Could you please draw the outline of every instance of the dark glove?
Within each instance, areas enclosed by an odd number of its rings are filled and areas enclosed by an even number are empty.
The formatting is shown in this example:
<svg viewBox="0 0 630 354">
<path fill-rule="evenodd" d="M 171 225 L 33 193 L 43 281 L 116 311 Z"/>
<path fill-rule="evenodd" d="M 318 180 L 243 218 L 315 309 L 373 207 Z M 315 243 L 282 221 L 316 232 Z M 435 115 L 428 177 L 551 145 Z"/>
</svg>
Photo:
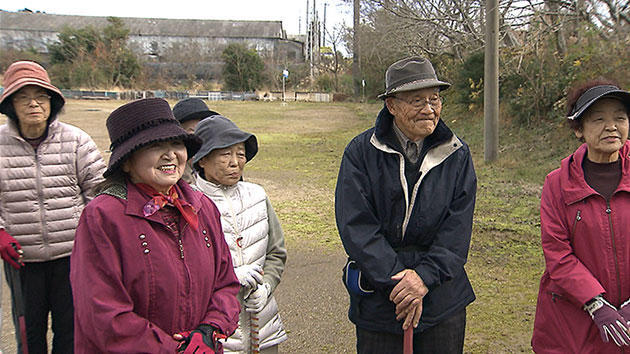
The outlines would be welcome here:
<svg viewBox="0 0 630 354">
<path fill-rule="evenodd" d="M 630 329 L 630 299 L 628 299 L 621 305 L 618 311 L 619 315 L 623 317 L 626 323 L 627 327 L 629 327 Z"/>
<path fill-rule="evenodd" d="M 609 303 L 600 295 L 598 295 L 586 304 L 584 308 L 591 316 L 593 320 L 599 329 L 602 340 L 607 343 L 611 337 L 617 346 L 630 346 L 630 335 L 628 332 L 627 324 L 623 317 L 618 313 L 616 308 Z"/>
<path fill-rule="evenodd" d="M 188 332 L 181 333 L 185 338 L 179 345 L 177 349 L 177 353 L 182 353 L 186 354 L 190 353 L 199 354 L 215 354 L 220 345 L 217 340 L 221 338 L 226 338 L 226 336 L 220 333 L 217 329 L 210 325 L 202 324 L 196 329 L 188 333 Z"/>
<path fill-rule="evenodd" d="M 10 235 L 3 229 L 0 229 L 0 254 L 3 260 L 10 264 L 13 268 L 18 269 L 23 265 L 22 261 L 20 260 L 20 256 L 22 252 L 20 244 Z"/>
</svg>

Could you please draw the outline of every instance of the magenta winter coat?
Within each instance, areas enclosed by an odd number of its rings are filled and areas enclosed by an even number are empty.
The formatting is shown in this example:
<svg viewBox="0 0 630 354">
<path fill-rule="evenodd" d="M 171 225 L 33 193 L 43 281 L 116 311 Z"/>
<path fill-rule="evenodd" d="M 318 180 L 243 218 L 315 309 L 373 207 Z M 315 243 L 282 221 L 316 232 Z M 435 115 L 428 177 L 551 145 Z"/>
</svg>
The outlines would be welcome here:
<svg viewBox="0 0 630 354">
<path fill-rule="evenodd" d="M 75 310 L 75 353 L 174 353 L 178 344 L 171 336 L 175 333 L 194 329 L 200 324 L 211 324 L 229 336 L 236 329 L 240 307 L 236 295 L 239 289 L 239 283 L 233 271 L 230 252 L 225 242 L 220 223 L 220 215 L 215 205 L 201 193 L 193 191 L 187 183 L 180 181 L 181 198 L 191 204 L 199 214 L 199 226 L 197 231 L 186 224 L 182 228 L 183 260 L 177 238 L 169 231 L 158 213 L 148 217 L 143 216 L 142 209 L 147 200 L 132 183 L 127 183 L 127 190 L 121 185 L 111 188 L 88 204 L 80 218 L 71 259 L 71 280 Z"/>
<path fill-rule="evenodd" d="M 541 204 L 541 225 L 542 243 L 546 264 L 546 268 L 541 280 L 532 341 L 533 350 L 538 353 L 630 353 L 630 348 L 622 349 L 616 346 L 612 340 L 608 343 L 603 342 L 596 326 L 588 314 L 582 308 L 583 304 L 600 293 L 612 304 L 617 307 L 630 297 L 630 140 L 621 148 L 622 179 L 609 203 L 586 183 L 581 165 L 587 151 L 587 146 L 583 145 L 573 154 L 562 161 L 561 167 L 548 175 L 543 188 Z"/>
</svg>

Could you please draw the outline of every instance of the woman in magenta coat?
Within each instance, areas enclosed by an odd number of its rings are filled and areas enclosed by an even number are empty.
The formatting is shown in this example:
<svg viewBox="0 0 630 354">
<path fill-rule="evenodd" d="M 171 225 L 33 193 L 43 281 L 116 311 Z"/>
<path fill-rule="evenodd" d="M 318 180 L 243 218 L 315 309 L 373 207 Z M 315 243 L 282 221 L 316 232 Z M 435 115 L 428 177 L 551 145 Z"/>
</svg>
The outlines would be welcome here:
<svg viewBox="0 0 630 354">
<path fill-rule="evenodd" d="M 607 81 L 590 81 L 572 90 L 568 95 L 569 123 L 577 137 L 585 143 L 561 162 L 561 167 L 548 175 L 544 184 L 541 203 L 541 234 L 546 266 L 540 285 L 532 342 L 533 351 L 540 353 L 630 353 L 630 223 L 630 144 L 627 140 L 629 127 L 630 93 Z"/>
<path fill-rule="evenodd" d="M 101 192 L 85 209 L 80 219 L 71 260 L 71 281 L 75 306 L 75 353 L 223 353 L 218 339 L 231 335 L 237 327 L 240 306 L 236 297 L 240 284 L 234 273 L 229 250 L 225 242 L 220 223 L 220 214 L 215 205 L 201 193 L 192 190 L 189 185 L 181 180 L 187 158 L 198 150 L 200 143 L 194 136 L 186 133 L 175 119 L 167 102 L 161 99 L 145 99 L 129 103 L 112 112 L 107 121 L 112 153 Z"/>
</svg>

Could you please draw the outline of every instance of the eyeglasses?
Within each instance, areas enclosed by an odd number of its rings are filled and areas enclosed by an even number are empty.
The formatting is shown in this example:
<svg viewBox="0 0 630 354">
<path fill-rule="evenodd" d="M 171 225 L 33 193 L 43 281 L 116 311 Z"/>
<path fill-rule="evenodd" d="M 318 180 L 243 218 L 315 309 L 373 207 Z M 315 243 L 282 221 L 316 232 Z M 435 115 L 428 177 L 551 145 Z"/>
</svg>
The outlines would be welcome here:
<svg viewBox="0 0 630 354">
<path fill-rule="evenodd" d="M 18 95 L 13 98 L 13 100 L 16 104 L 20 105 L 27 106 L 31 103 L 33 99 L 40 105 L 50 103 L 51 97 L 50 95 L 45 94 L 41 94 L 34 97 L 23 95 Z"/>
<path fill-rule="evenodd" d="M 415 97 L 408 100 L 403 99 L 399 97 L 395 96 L 393 97 L 408 104 L 414 107 L 419 109 L 423 108 L 428 104 L 431 109 L 436 109 L 441 103 L 441 96 L 435 95 L 427 98 L 421 97 Z"/>
</svg>

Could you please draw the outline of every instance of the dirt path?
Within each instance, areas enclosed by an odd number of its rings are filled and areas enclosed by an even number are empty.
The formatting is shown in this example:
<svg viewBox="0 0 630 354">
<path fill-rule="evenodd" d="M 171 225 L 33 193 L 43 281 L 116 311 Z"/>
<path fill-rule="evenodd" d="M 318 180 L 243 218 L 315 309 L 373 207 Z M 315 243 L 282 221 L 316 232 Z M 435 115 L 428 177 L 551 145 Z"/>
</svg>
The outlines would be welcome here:
<svg viewBox="0 0 630 354">
<path fill-rule="evenodd" d="M 341 271 L 346 259 L 345 253 L 341 249 L 332 251 L 318 247 L 299 246 L 295 248 L 288 248 L 289 256 L 281 284 L 276 291 L 276 297 L 279 303 L 280 313 L 288 331 L 289 339 L 279 347 L 282 353 L 350 353 L 355 352 L 355 336 L 354 327 L 347 318 L 348 304 L 348 296 L 341 282 Z"/>
<path fill-rule="evenodd" d="M 342 249 L 331 251 L 328 247 L 303 245 L 288 247 L 289 257 L 282 281 L 275 294 L 279 305 L 281 317 L 288 332 L 289 339 L 279 347 L 281 353 L 354 353 L 355 338 L 354 327 L 347 319 L 348 297 L 340 279 L 341 269 L 345 261 L 345 255 Z M 11 308 L 9 291 L 2 271 L 2 323 L 2 331 L 0 337 L 0 347 L 5 354 L 16 353 L 14 330 L 11 318 Z"/>
</svg>

